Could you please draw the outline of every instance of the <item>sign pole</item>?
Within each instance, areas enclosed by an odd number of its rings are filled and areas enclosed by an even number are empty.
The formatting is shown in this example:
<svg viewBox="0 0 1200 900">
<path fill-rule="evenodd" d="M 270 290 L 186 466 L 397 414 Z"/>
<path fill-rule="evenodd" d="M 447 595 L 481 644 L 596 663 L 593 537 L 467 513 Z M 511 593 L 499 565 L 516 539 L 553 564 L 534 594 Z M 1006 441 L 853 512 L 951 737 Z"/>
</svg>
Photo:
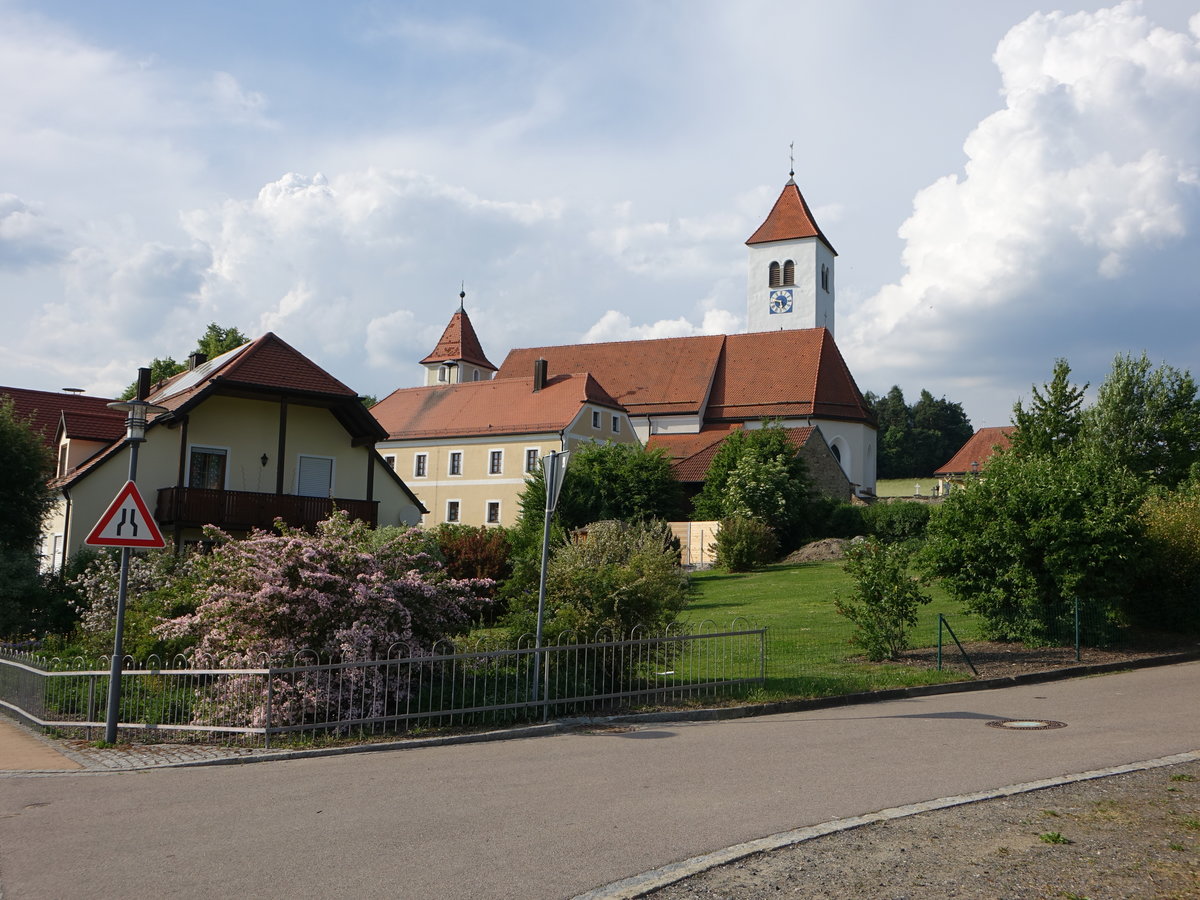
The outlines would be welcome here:
<svg viewBox="0 0 1200 900">
<path fill-rule="evenodd" d="M 116 744 L 117 736 L 121 690 L 121 680 L 123 660 L 123 628 L 126 604 L 130 553 L 130 548 L 126 546 L 121 548 L 119 588 L 114 629 L 114 647 L 111 661 L 105 736 L 106 744 Z M 129 482 L 136 482 L 136 477 L 140 439 L 136 439 L 131 435 L 129 439 L 130 445 Z M 135 416 L 131 410 L 130 419 Z"/>
<path fill-rule="evenodd" d="M 546 497 L 539 583 L 538 607 L 535 640 L 535 659 L 538 665 L 533 685 L 533 702 L 539 702 L 539 682 L 547 679 L 546 667 L 542 649 L 547 567 L 551 517 L 556 505 L 569 456 L 569 450 L 545 455 L 541 461 L 544 475 Z M 544 720 L 548 715 L 548 704 L 544 709 Z"/>
</svg>

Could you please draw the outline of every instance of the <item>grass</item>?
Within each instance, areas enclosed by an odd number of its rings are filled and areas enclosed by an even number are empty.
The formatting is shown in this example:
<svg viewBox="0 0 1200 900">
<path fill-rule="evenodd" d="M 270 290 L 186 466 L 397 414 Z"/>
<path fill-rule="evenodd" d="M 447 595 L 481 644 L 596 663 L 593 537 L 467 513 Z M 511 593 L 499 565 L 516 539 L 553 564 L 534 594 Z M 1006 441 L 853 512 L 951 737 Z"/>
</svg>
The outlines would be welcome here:
<svg viewBox="0 0 1200 900">
<path fill-rule="evenodd" d="M 945 671 L 899 663 L 868 663 L 850 640 L 854 627 L 834 610 L 833 599 L 837 593 L 848 595 L 854 586 L 839 560 L 790 566 L 776 565 L 754 573 L 701 572 L 692 577 L 694 598 L 680 618 L 695 625 L 704 624 L 721 628 L 751 625 L 769 627 L 766 695 L 772 698 L 826 696 L 963 679 L 965 669 L 948 634 L 944 639 Z M 936 647 L 938 614 L 944 614 L 961 641 L 976 639 L 978 626 L 936 585 L 926 590 L 934 599 L 920 610 L 918 624 L 910 633 L 912 647 Z"/>
<path fill-rule="evenodd" d="M 938 483 L 936 478 L 914 476 L 905 478 L 878 479 L 876 483 L 876 496 L 889 498 L 898 497 L 913 497 L 916 485 L 920 485 L 921 495 L 927 498 L 933 496 L 933 486 Z"/>
</svg>

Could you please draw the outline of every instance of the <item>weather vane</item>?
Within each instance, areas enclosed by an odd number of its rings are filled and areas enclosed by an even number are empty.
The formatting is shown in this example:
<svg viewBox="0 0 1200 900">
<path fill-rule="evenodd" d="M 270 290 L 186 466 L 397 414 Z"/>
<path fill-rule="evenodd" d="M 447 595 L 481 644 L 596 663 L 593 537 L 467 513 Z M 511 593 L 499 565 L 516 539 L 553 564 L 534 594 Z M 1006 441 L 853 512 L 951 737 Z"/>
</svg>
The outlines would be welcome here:
<svg viewBox="0 0 1200 900">
<path fill-rule="evenodd" d="M 789 158 L 790 162 L 789 171 L 789 176 L 794 178 L 794 141 L 789 143 Z"/>
<path fill-rule="evenodd" d="M 465 311 L 465 281 L 460 282 L 460 311 Z"/>
</svg>

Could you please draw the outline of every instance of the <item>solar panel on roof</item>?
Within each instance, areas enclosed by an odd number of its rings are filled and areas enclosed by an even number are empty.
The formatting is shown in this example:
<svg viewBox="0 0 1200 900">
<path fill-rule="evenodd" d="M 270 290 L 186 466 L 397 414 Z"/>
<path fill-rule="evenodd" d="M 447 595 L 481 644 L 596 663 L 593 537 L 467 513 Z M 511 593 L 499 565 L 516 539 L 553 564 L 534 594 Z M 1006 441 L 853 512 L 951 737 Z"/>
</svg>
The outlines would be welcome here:
<svg viewBox="0 0 1200 900">
<path fill-rule="evenodd" d="M 155 403 L 184 392 L 199 384 L 242 352 L 251 343 L 247 343 L 224 353 L 186 373 L 161 391 L 148 399 Z"/>
</svg>

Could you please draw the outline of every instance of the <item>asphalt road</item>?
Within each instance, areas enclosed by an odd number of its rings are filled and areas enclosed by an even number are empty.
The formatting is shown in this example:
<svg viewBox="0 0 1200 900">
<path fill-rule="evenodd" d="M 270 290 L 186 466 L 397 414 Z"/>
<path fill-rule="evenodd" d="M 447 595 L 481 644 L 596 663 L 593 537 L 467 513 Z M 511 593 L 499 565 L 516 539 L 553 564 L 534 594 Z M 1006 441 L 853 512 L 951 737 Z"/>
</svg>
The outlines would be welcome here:
<svg viewBox="0 0 1200 900">
<path fill-rule="evenodd" d="M 563 898 L 671 862 L 781 831 L 912 803 L 1200 749 L 1200 662 L 1076 680 L 706 724 L 646 726 L 634 730 L 231 766 L 97 775 L 52 775 L 0 778 L 0 898 L 125 897 L 278 897 Z M 995 717 L 1051 719 L 1067 723 L 1063 729 L 1019 732 L 984 726 Z"/>
</svg>

